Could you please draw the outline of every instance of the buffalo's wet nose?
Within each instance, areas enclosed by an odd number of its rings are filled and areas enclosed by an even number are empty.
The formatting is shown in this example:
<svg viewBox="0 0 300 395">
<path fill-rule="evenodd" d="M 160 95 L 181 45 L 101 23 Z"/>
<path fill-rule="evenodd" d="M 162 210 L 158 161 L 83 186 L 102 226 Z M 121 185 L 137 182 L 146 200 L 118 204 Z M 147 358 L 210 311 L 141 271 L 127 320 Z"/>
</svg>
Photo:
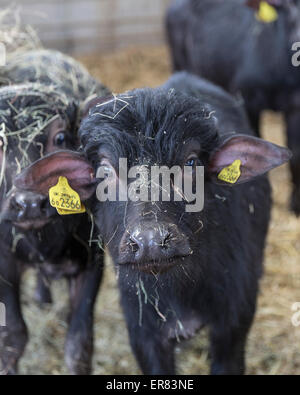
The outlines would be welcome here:
<svg viewBox="0 0 300 395">
<path fill-rule="evenodd" d="M 172 246 L 172 235 L 169 231 L 161 229 L 156 228 L 146 229 L 142 231 L 137 227 L 132 233 L 129 239 L 129 247 L 134 254 L 135 254 L 136 258 L 142 258 L 144 254 L 148 251 L 152 253 L 157 252 L 159 253 L 162 250 L 166 250 Z"/>
<path fill-rule="evenodd" d="M 14 194 L 11 200 L 11 208 L 16 211 L 19 220 L 34 219 L 42 217 L 46 215 L 48 206 L 48 202 L 45 196 L 28 192 L 18 192 Z"/>
<path fill-rule="evenodd" d="M 120 251 L 121 259 L 120 263 L 136 263 L 152 261 L 161 261 L 179 256 L 188 255 L 191 253 L 189 244 L 185 236 L 181 235 L 176 225 L 172 224 L 165 224 L 151 223 L 147 224 L 140 224 L 129 230 L 125 234 L 121 243 Z"/>
</svg>

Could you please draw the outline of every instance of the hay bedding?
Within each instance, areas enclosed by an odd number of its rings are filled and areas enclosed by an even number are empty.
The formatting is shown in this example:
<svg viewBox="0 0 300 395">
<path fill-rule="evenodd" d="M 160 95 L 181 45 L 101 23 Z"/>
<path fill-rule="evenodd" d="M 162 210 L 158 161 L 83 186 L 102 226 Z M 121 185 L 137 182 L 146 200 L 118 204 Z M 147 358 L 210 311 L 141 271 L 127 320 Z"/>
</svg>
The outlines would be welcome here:
<svg viewBox="0 0 300 395">
<path fill-rule="evenodd" d="M 291 323 L 292 314 L 291 305 L 300 300 L 300 221 L 287 211 L 290 188 L 288 165 L 272 172 L 271 178 L 274 195 L 274 205 L 265 261 L 265 275 L 262 282 L 256 318 L 249 340 L 247 356 L 249 374 L 300 374 L 300 327 L 296 328 Z M 33 303 L 33 295 L 35 276 L 28 272 L 23 293 L 23 308 L 31 335 L 30 341 L 25 355 L 21 363 L 21 374 L 58 374 L 67 373 L 63 363 L 63 346 L 66 329 L 67 308 L 66 285 L 62 280 L 54 284 L 54 305 L 41 310 Z M 130 350 L 123 318 L 120 308 L 115 276 L 110 263 L 106 269 L 105 281 L 101 290 L 96 312 L 94 374 L 131 374 L 140 373 Z M 104 82 L 116 92 L 120 92 L 140 86 L 155 86 L 161 84 L 169 75 L 168 55 L 166 48 L 132 49 L 109 55 L 84 57 L 83 61 L 95 77 L 100 76 Z M 177 351 L 177 356 L 180 373 L 191 374 L 208 373 L 208 346 L 206 333 L 204 332 L 191 341 L 181 344 Z M 264 137 L 278 144 L 285 144 L 284 122 L 279 114 L 267 113 L 263 118 Z"/>
</svg>

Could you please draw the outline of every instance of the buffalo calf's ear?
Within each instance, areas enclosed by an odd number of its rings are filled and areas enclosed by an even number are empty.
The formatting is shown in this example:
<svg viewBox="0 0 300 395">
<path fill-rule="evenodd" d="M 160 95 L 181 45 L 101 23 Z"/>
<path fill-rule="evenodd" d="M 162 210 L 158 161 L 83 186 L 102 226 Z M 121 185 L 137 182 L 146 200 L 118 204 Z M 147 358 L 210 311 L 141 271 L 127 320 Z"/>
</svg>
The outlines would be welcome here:
<svg viewBox="0 0 300 395">
<path fill-rule="evenodd" d="M 86 159 L 76 152 L 70 151 L 59 151 L 46 156 L 33 164 L 16 177 L 14 184 L 18 189 L 27 190 L 41 194 L 48 195 L 50 189 L 58 183 L 59 177 L 66 177 L 72 189 L 74 189 L 79 195 L 82 201 L 89 199 L 95 191 L 96 187 L 96 181 L 94 171 L 92 167 Z"/>
<path fill-rule="evenodd" d="M 229 185 L 238 184 L 250 181 L 256 177 L 264 174 L 274 168 L 279 166 L 288 161 L 291 157 L 291 153 L 288 149 L 276 145 L 259 138 L 243 135 L 235 135 L 227 140 L 215 151 L 211 155 L 208 168 L 209 174 L 213 182 L 220 184 L 225 184 Z"/>
</svg>

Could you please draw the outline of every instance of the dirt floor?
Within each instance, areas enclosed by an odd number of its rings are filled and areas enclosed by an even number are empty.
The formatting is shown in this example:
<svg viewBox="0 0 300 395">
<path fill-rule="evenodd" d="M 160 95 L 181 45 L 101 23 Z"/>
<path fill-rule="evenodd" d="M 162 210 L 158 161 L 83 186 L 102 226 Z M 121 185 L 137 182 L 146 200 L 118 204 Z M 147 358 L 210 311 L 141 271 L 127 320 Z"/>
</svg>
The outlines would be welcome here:
<svg viewBox="0 0 300 395">
<path fill-rule="evenodd" d="M 291 322 L 292 316 L 292 305 L 300 300 L 300 222 L 288 210 L 288 199 L 290 187 L 288 170 L 287 166 L 274 171 L 271 177 L 274 190 L 274 209 L 266 253 L 266 272 L 261 285 L 261 291 L 256 319 L 248 342 L 247 362 L 249 374 L 300 374 L 300 327 L 294 327 Z M 30 333 L 30 341 L 20 366 L 22 374 L 63 374 L 67 372 L 63 362 L 63 347 L 66 330 L 66 318 L 68 309 L 66 284 L 62 281 L 53 284 L 54 305 L 41 310 L 33 301 L 35 277 L 32 271 L 25 276 L 23 295 L 23 308 Z M 94 374 L 140 374 L 129 347 L 127 334 L 119 304 L 115 278 L 111 265 L 108 263 L 104 282 L 96 309 Z M 167 51 L 163 48 L 129 49 L 112 55 L 86 57 L 82 59 L 94 76 L 98 77 L 115 92 L 145 86 L 157 86 L 169 76 L 170 70 Z M 180 345 L 177 351 L 179 373 L 186 374 L 208 374 L 208 348 L 206 332 L 202 332 L 194 340 Z M 284 124 L 280 115 L 268 113 L 263 117 L 264 137 L 273 142 L 284 144 Z"/>
</svg>

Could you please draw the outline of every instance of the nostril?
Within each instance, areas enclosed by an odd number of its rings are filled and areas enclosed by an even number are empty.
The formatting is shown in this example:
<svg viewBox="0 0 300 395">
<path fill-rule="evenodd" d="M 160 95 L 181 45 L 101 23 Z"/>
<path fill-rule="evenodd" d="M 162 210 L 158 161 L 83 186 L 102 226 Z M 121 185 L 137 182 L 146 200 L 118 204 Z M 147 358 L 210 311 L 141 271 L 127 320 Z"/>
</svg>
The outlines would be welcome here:
<svg viewBox="0 0 300 395">
<path fill-rule="evenodd" d="M 137 253 L 139 250 L 139 246 L 137 242 L 131 238 L 130 237 L 128 244 L 129 248 L 130 248 L 132 253 Z"/>
<path fill-rule="evenodd" d="M 163 250 L 164 249 L 168 249 L 170 245 L 172 239 L 172 235 L 169 233 L 163 237 L 161 246 Z"/>
<path fill-rule="evenodd" d="M 23 212 L 25 209 L 25 205 L 23 205 L 17 202 L 15 202 L 14 207 L 18 212 Z"/>
<path fill-rule="evenodd" d="M 17 211 L 18 212 L 24 212 L 26 209 L 26 202 L 21 198 L 17 196 L 15 196 L 11 201 L 11 208 Z"/>
</svg>

